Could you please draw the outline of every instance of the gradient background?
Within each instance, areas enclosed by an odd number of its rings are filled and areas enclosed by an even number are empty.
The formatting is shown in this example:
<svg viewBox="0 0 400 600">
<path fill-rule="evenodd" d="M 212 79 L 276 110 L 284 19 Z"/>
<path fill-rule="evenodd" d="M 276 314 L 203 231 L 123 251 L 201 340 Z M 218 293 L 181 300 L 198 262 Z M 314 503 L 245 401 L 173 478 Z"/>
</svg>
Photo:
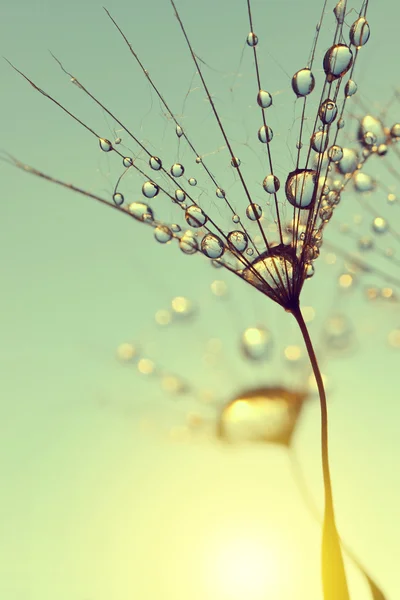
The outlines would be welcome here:
<svg viewBox="0 0 400 600">
<path fill-rule="evenodd" d="M 0 163 L 2 187 L 1 220 L 1 456 L 0 596 L 12 600 L 122 600 L 128 598 L 166 600 L 319 599 L 319 528 L 309 517 L 293 482 L 286 452 L 271 447 L 227 449 L 211 443 L 170 443 L 167 429 L 182 422 L 186 408 L 163 397 L 156 385 L 121 367 L 114 357 L 117 344 L 132 339 L 150 343 L 163 362 L 193 382 L 207 381 L 208 371 L 200 361 L 199 340 L 221 335 L 229 355 L 243 326 L 262 320 L 272 331 L 277 349 L 296 338 L 295 326 L 280 308 L 258 297 L 241 282 L 230 281 L 230 312 L 225 321 L 210 299 L 207 287 L 216 275 L 205 259 L 183 256 L 175 246 L 162 247 L 153 242 L 151 230 L 81 198 Z M 400 482 L 396 465 L 399 454 L 398 352 L 386 345 L 387 332 L 398 324 L 398 308 L 370 306 L 359 289 L 338 298 L 333 270 L 317 262 L 317 274 L 304 289 L 304 304 L 313 304 L 321 320 L 337 302 L 345 308 L 358 333 L 356 352 L 326 365 L 330 395 L 331 457 L 339 530 L 393 600 L 398 592 Z M 83 118 L 110 135 L 105 119 L 63 75 L 47 53 L 48 47 L 86 84 L 146 137 L 152 129 L 148 87 L 98 2 L 57 2 L 11 2 L 3 12 L 0 28 L 2 54 Z M 108 176 L 108 157 L 100 153 L 96 141 L 27 85 L 4 62 L 2 68 L 1 147 L 26 162 L 93 191 L 108 192 L 114 178 Z M 320 9 L 319 0 L 300 2 L 254 2 L 255 30 L 267 49 L 263 77 L 266 89 L 283 94 L 275 135 L 285 141 L 286 129 L 294 124 L 294 103 L 289 76 L 305 64 Z M 194 72 L 168 1 L 118 2 L 109 7 L 178 113 Z M 239 63 L 248 27 L 245 3 L 190 1 L 178 4 L 194 45 L 205 62 L 224 74 L 243 73 L 232 102 L 221 100 L 222 114 L 234 128 L 240 105 L 248 111 L 247 84 L 254 96 L 253 70 L 248 55 Z M 355 78 L 368 105 L 382 108 L 397 83 L 399 3 L 384 0 L 370 5 L 371 39 L 362 53 Z M 309 404 L 294 441 L 311 489 L 321 502 L 318 403 Z M 162 341 L 153 323 L 154 312 L 181 293 L 203 305 L 198 322 Z M 243 382 L 290 382 L 294 375 L 281 365 L 254 368 L 242 364 L 225 370 L 216 390 L 226 398 Z M 196 121 L 197 100 L 187 110 L 194 137 L 201 144 L 211 137 L 212 119 Z M 350 565 L 353 600 L 369 598 L 365 585 Z M 244 555 L 251 558 L 250 579 L 234 579 Z M 354 213 L 350 198 L 342 218 Z M 169 144 L 160 132 L 163 149 Z"/>
</svg>

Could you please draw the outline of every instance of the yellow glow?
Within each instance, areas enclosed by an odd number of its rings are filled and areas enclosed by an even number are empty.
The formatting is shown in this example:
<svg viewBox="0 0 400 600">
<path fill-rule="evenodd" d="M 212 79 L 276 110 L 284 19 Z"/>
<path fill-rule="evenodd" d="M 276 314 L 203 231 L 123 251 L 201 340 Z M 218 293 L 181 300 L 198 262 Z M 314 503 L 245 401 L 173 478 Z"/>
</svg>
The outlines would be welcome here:
<svg viewBox="0 0 400 600">
<path fill-rule="evenodd" d="M 290 345 L 285 348 L 284 352 L 286 359 L 293 362 L 297 361 L 301 358 L 302 352 L 301 348 L 299 346 L 295 345 Z"/>
<path fill-rule="evenodd" d="M 161 309 L 156 312 L 155 317 L 156 322 L 160 325 L 168 325 L 171 321 L 171 314 L 170 312 L 166 310 Z"/>
<path fill-rule="evenodd" d="M 147 375 L 153 373 L 154 369 L 154 364 L 151 360 L 143 358 L 144 359 L 140 359 L 137 366 L 140 373 Z"/>
<path fill-rule="evenodd" d="M 134 346 L 132 344 L 128 343 L 123 343 L 118 346 L 117 351 L 117 356 L 120 360 L 125 361 L 129 361 L 133 359 L 134 358 L 136 354 L 136 350 Z"/>
<path fill-rule="evenodd" d="M 347 273 L 343 274 L 339 277 L 339 283 L 340 287 L 348 289 L 353 283 L 353 278 L 351 274 Z"/>
</svg>

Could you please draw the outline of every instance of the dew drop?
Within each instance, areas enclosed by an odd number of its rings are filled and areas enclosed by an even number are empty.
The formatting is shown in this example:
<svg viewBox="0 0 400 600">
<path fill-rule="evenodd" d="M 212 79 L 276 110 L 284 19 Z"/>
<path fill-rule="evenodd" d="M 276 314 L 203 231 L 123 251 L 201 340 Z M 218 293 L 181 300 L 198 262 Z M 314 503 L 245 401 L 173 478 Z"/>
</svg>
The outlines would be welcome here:
<svg viewBox="0 0 400 600">
<path fill-rule="evenodd" d="M 143 203 L 139 202 L 134 202 L 129 205 L 129 211 L 135 219 L 142 221 L 153 221 L 154 217 L 152 209 L 147 205 Z"/>
<path fill-rule="evenodd" d="M 158 195 L 159 191 L 159 186 L 153 182 L 149 181 L 148 181 L 143 184 L 142 189 L 142 193 L 145 197 L 150 198 L 152 198 Z"/>
<path fill-rule="evenodd" d="M 225 198 L 226 194 L 224 190 L 221 188 L 217 187 L 216 190 L 216 196 L 221 199 Z"/>
<path fill-rule="evenodd" d="M 379 156 L 383 156 L 387 154 L 388 150 L 388 146 L 387 145 L 382 143 L 382 144 L 379 145 L 377 149 L 377 153 Z"/>
<path fill-rule="evenodd" d="M 271 347 L 271 333 L 264 327 L 249 327 L 241 334 L 241 348 L 245 357 L 253 361 L 263 360 L 267 358 L 270 353 Z"/>
<path fill-rule="evenodd" d="M 233 223 L 237 224 L 240 222 L 240 218 L 239 215 L 235 214 L 234 215 L 233 213 L 232 218 Z"/>
<path fill-rule="evenodd" d="M 186 198 L 186 194 L 183 190 L 179 189 L 176 189 L 175 192 L 175 198 L 179 203 L 184 202 Z"/>
<path fill-rule="evenodd" d="M 311 138 L 311 145 L 313 150 L 319 153 L 323 153 L 326 149 L 328 145 L 328 136 L 327 132 L 323 131 L 318 131 L 313 134 Z"/>
<path fill-rule="evenodd" d="M 273 132 L 271 128 L 263 125 L 259 128 L 258 133 L 258 137 L 259 141 L 263 143 L 267 143 L 271 141 L 273 137 Z"/>
<path fill-rule="evenodd" d="M 155 156 L 151 156 L 149 160 L 149 165 L 152 169 L 157 171 L 161 169 L 162 167 L 162 162 L 160 158 Z"/>
<path fill-rule="evenodd" d="M 344 91 L 346 97 L 350 97 L 354 95 L 357 91 L 358 88 L 356 83 L 351 79 L 349 79 L 346 83 Z"/>
<path fill-rule="evenodd" d="M 368 131 L 375 135 L 376 139 L 376 144 L 378 145 L 386 143 L 387 137 L 384 126 L 381 120 L 376 118 L 371 115 L 365 115 L 360 121 L 358 131 L 358 138 L 361 144 L 365 146 L 364 136 Z"/>
<path fill-rule="evenodd" d="M 162 225 L 158 225 L 154 230 L 154 236 L 157 241 L 164 244 L 165 243 L 169 242 L 171 240 L 173 236 L 171 231 L 168 226 Z"/>
<path fill-rule="evenodd" d="M 185 170 L 182 164 L 178 163 L 174 163 L 171 167 L 170 169 L 170 173 L 173 177 L 178 178 L 182 176 Z"/>
<path fill-rule="evenodd" d="M 199 206 L 195 205 L 191 205 L 186 209 L 185 214 L 185 218 L 187 223 L 191 226 L 197 228 L 202 227 L 207 221 L 207 216 Z"/>
<path fill-rule="evenodd" d="M 196 164 L 201 164 L 202 162 L 202 158 L 199 156 L 197 156 L 195 160 Z"/>
<path fill-rule="evenodd" d="M 329 148 L 328 153 L 328 157 L 335 163 L 339 162 L 343 157 L 343 148 L 337 145 L 334 145 Z"/>
<path fill-rule="evenodd" d="M 272 97 L 270 93 L 264 90 L 259 90 L 258 94 L 257 95 L 257 102 L 260 107 L 264 109 L 269 108 L 272 104 Z"/>
<path fill-rule="evenodd" d="M 338 110 L 335 102 L 330 99 L 325 99 L 320 106 L 318 112 L 319 117 L 324 124 L 331 124 L 336 118 Z"/>
<path fill-rule="evenodd" d="M 246 209 L 246 214 L 249 219 L 253 221 L 259 220 L 260 219 L 262 215 L 262 211 L 261 207 L 257 204 L 253 203 L 253 204 L 248 205 Z"/>
<path fill-rule="evenodd" d="M 229 244 L 237 251 L 241 253 L 245 251 L 247 247 L 248 243 L 248 239 L 245 233 L 238 230 L 229 232 L 227 237 Z"/>
<path fill-rule="evenodd" d="M 237 168 L 239 168 L 241 163 L 240 159 L 236 157 L 232 157 L 231 162 L 232 167 Z"/>
<path fill-rule="evenodd" d="M 278 386 L 248 390 L 236 397 L 224 407 L 220 415 L 218 426 L 218 434 L 221 439 L 230 443 L 244 443 L 253 442 L 274 443 L 289 446 L 306 394 L 294 393 Z"/>
<path fill-rule="evenodd" d="M 272 194 L 276 193 L 280 188 L 280 182 L 278 178 L 274 175 L 273 174 L 269 174 L 264 178 L 263 183 L 263 188 L 267 193 Z"/>
<path fill-rule="evenodd" d="M 292 78 L 292 88 L 297 97 L 302 97 L 307 95 L 311 93 L 315 86 L 315 79 L 313 74 L 309 68 L 303 68 L 294 74 Z"/>
<path fill-rule="evenodd" d="M 103 152 L 109 152 L 114 149 L 113 148 L 112 143 L 108 140 L 104 138 L 99 138 L 99 143 L 100 147 Z"/>
<path fill-rule="evenodd" d="M 197 184 L 197 180 L 195 178 L 191 177 L 188 181 L 189 185 L 194 186 L 198 185 Z"/>
<path fill-rule="evenodd" d="M 132 167 L 133 163 L 133 159 L 130 157 L 124 157 L 123 160 L 123 166 L 126 168 Z"/>
<path fill-rule="evenodd" d="M 398 141 L 400 138 L 400 123 L 396 123 L 391 127 L 390 131 L 390 135 L 391 137 L 394 141 Z"/>
<path fill-rule="evenodd" d="M 181 228 L 179 224 L 174 223 L 172 224 L 171 225 L 171 231 L 175 233 L 177 233 L 181 231 Z"/>
<path fill-rule="evenodd" d="M 362 251 L 367 251 L 373 249 L 374 243 L 372 238 L 367 236 L 362 236 L 358 241 L 358 248 Z"/>
<path fill-rule="evenodd" d="M 387 221 L 382 217 L 375 217 L 372 223 L 372 228 L 375 233 L 379 234 L 383 234 L 387 232 L 389 227 Z"/>
<path fill-rule="evenodd" d="M 376 141 L 377 141 L 376 135 L 372 132 L 369 131 L 365 133 L 363 137 L 364 145 L 370 147 L 376 145 Z"/>
<path fill-rule="evenodd" d="M 118 206 L 121 206 L 124 202 L 124 196 L 120 193 L 117 192 L 113 194 L 113 199 L 114 203 Z"/>
<path fill-rule="evenodd" d="M 247 37 L 246 41 L 248 46 L 253 47 L 255 47 L 258 43 L 258 39 L 257 35 L 253 32 L 250 32 Z"/>
<path fill-rule="evenodd" d="M 317 191 L 317 186 L 318 182 L 317 171 L 308 169 L 299 169 L 289 173 L 285 186 L 285 191 L 287 199 L 292 205 L 298 208 L 309 208 L 315 198 Z"/>
<path fill-rule="evenodd" d="M 339 0 L 339 1 L 336 5 L 333 11 L 335 15 L 338 25 L 342 25 L 344 21 L 346 10 L 346 1 L 348 0 Z"/>
<path fill-rule="evenodd" d="M 336 44 L 327 50 L 323 62 L 323 67 L 328 80 L 329 81 L 335 80 L 343 76 L 351 67 L 353 60 L 352 52 L 348 46 L 344 44 Z"/>
<path fill-rule="evenodd" d="M 347 148 L 343 148 L 343 156 L 341 160 L 337 163 L 337 167 L 340 173 L 345 174 L 352 173 L 358 168 L 359 158 L 357 152 L 353 149 Z"/>
<path fill-rule="evenodd" d="M 351 25 L 350 29 L 349 36 L 351 44 L 359 48 L 366 44 L 369 39 L 370 35 L 370 29 L 369 25 L 367 21 L 364 17 L 360 17 Z"/>
<path fill-rule="evenodd" d="M 369 175 L 365 173 L 359 171 L 354 174 L 353 180 L 354 186 L 357 192 L 368 192 L 373 190 L 376 186 L 376 181 Z"/>
<path fill-rule="evenodd" d="M 321 219 L 324 223 L 327 223 L 331 218 L 333 214 L 333 209 L 330 205 L 321 206 L 321 207 L 319 211 L 319 215 Z"/>
<path fill-rule="evenodd" d="M 201 249 L 204 254 L 209 258 L 214 259 L 218 259 L 223 255 L 225 248 L 223 243 L 219 237 L 211 233 L 207 233 L 201 241 Z"/>
<path fill-rule="evenodd" d="M 182 137 L 183 133 L 183 130 L 181 126 L 177 124 L 175 130 L 176 134 L 178 138 Z"/>
<path fill-rule="evenodd" d="M 181 250 L 184 254 L 190 255 L 196 253 L 198 250 L 198 242 L 193 232 L 187 230 L 182 236 L 179 240 L 179 246 Z"/>
</svg>

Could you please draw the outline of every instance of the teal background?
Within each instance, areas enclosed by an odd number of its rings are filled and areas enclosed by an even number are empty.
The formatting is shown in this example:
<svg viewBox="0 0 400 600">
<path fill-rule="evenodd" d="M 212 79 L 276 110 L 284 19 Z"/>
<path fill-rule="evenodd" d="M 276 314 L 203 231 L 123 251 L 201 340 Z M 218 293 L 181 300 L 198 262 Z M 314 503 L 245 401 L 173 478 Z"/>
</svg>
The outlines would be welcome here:
<svg viewBox="0 0 400 600">
<path fill-rule="evenodd" d="M 149 345 L 159 362 L 197 382 L 209 381 L 226 400 L 245 382 L 290 382 L 297 376 L 278 360 L 281 346 L 298 339 L 289 315 L 269 301 L 258 297 L 244 283 L 225 277 L 230 286 L 229 311 L 216 307 L 207 287 L 219 274 L 204 259 L 181 255 L 173 244 L 163 247 L 154 243 L 151 230 L 65 190 L 30 176 L 1 162 L 1 397 L 1 490 L 0 595 L 8 600 L 121 600 L 127 598 L 237 600 L 243 597 L 239 584 L 235 592 L 226 582 L 236 568 L 229 560 L 228 548 L 247 544 L 264 557 L 272 575 L 249 599 L 319 598 L 319 527 L 309 518 L 291 477 L 287 453 L 272 447 L 228 449 L 200 440 L 192 444 L 170 443 L 168 428 L 182 424 L 187 407 L 163 396 L 158 387 L 115 361 L 115 347 L 130 339 Z M 316 275 L 304 288 L 304 305 L 314 304 L 318 317 L 311 330 L 317 340 L 322 319 L 338 304 L 344 307 L 356 328 L 358 341 L 354 353 L 332 360 L 322 355 L 330 399 L 331 460 L 340 532 L 393 599 L 398 591 L 400 481 L 395 463 L 399 453 L 398 352 L 386 344 L 387 333 L 398 324 L 398 306 L 372 305 L 363 299 L 362 282 L 346 296 L 338 295 L 335 282 L 340 268 L 316 263 Z M 2 54 L 104 135 L 111 136 L 109 123 L 68 80 L 46 52 L 49 47 L 77 77 L 146 139 L 165 152 L 176 152 L 167 133 L 159 128 L 148 86 L 98 3 L 24 2 L 9 4 L 2 15 L 0 36 Z M 97 141 L 38 94 L 4 63 L 2 67 L 1 148 L 47 173 L 105 195 L 112 189 L 111 158 L 99 152 Z M 204 68 L 215 88 L 221 112 L 237 140 L 252 139 L 251 106 L 255 99 L 251 58 L 241 53 L 248 28 L 245 2 L 205 2 L 178 5 L 196 51 L 215 70 Z M 296 110 L 289 77 L 305 63 L 320 10 L 320 1 L 253 3 L 254 28 L 267 51 L 263 59 L 264 86 L 275 93 L 277 166 L 284 172 L 286 135 L 295 123 Z M 178 113 L 195 72 L 168 1 L 150 3 L 116 2 L 109 8 Z M 397 83 L 399 3 L 383 0 L 370 5 L 371 40 L 361 54 L 355 77 L 365 103 L 373 109 L 384 107 Z M 294 441 L 312 491 L 321 504 L 318 402 L 309 403 Z M 242 327 L 261 321 L 271 329 L 278 359 L 262 368 L 245 366 L 234 353 Z M 203 307 L 188 331 L 178 327 L 165 341 L 153 323 L 154 313 L 176 295 L 187 295 Z M 216 148 L 222 145 L 201 94 L 194 91 L 183 111 L 201 148 Z M 220 336 L 228 353 L 217 384 L 201 362 L 201 341 Z M 354 600 L 369 595 L 358 574 L 349 566 Z M 350 196 L 339 220 L 351 219 L 357 202 Z M 329 227 L 330 239 L 343 243 L 334 222 Z M 334 34 L 328 8 L 326 40 Z M 227 573 L 219 585 L 213 568 Z M 377 164 L 375 177 L 386 178 L 386 172 Z M 396 120 L 397 103 L 388 112 Z M 227 89 L 234 80 L 234 99 Z M 399 223 L 398 205 L 392 223 Z M 217 155 L 216 167 L 227 158 Z"/>
</svg>

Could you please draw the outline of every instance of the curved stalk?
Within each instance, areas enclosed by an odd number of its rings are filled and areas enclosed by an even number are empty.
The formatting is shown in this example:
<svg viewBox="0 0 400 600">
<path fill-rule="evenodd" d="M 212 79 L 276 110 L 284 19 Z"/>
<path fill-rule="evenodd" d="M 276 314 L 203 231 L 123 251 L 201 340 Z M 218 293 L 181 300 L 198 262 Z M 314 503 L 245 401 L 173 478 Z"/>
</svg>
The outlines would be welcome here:
<svg viewBox="0 0 400 600">
<path fill-rule="evenodd" d="M 328 440 L 328 419 L 326 395 L 322 378 L 318 363 L 310 336 L 299 306 L 291 311 L 298 324 L 301 331 L 316 381 L 319 395 L 321 420 L 321 451 L 324 491 L 324 511 L 321 554 L 323 595 L 324 600 L 350 600 L 339 536 L 336 528 L 329 461 Z"/>
</svg>

